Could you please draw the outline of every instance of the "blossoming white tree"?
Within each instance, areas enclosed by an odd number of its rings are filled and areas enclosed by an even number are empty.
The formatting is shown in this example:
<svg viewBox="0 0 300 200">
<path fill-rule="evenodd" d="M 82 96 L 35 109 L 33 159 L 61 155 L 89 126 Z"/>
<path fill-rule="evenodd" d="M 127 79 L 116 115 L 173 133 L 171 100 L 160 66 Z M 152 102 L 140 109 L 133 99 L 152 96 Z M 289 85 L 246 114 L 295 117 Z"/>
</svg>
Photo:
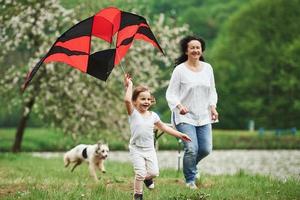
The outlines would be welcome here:
<svg viewBox="0 0 300 200">
<path fill-rule="evenodd" d="M 1 46 L 0 50 L 1 76 L 0 85 L 1 103 L 8 103 L 4 106 L 13 107 L 21 104 L 23 108 L 22 113 L 18 127 L 15 142 L 12 149 L 15 152 L 20 151 L 22 139 L 25 127 L 33 106 L 39 94 L 40 88 L 40 84 L 47 81 L 46 76 L 40 76 L 36 77 L 34 82 L 27 92 L 22 95 L 20 92 L 20 87 L 23 82 L 27 72 L 39 59 L 51 45 L 53 38 L 59 35 L 59 32 L 71 23 L 73 18 L 71 10 L 67 10 L 60 6 L 57 0 L 49 0 L 45 1 L 33 0 L 16 1 L 12 0 L 0 0 L 1 4 L 0 17 L 0 32 Z M 49 73 L 52 67 L 49 65 L 41 70 L 40 74 Z"/>
<path fill-rule="evenodd" d="M 64 133 L 72 135 L 74 139 L 79 139 L 82 135 L 86 137 L 88 136 L 104 134 L 105 129 L 110 134 L 119 134 L 120 138 L 124 139 L 128 139 L 129 134 L 127 127 L 127 119 L 123 103 L 123 71 L 121 67 L 131 74 L 135 85 L 140 84 L 148 85 L 153 91 L 162 86 L 166 85 L 166 81 L 161 79 L 162 66 L 171 66 L 172 61 L 178 53 L 178 44 L 181 37 L 187 33 L 188 29 L 186 26 L 180 27 L 173 27 L 167 26 L 163 14 L 154 21 L 150 25 L 166 55 L 164 56 L 152 46 L 142 41 L 140 42 L 135 41 L 122 63 L 114 69 L 106 83 L 82 73 L 62 63 L 56 64 L 43 64 L 40 69 L 23 95 L 17 95 L 17 90 L 23 82 L 24 74 L 37 63 L 41 55 L 45 54 L 58 35 L 62 27 L 70 27 L 70 21 L 74 24 L 71 17 L 70 11 L 64 9 L 59 5 L 57 0 L 49 0 L 37 6 L 37 2 L 29 1 L 27 6 L 20 2 L 18 6 L 27 11 L 17 14 L 22 20 L 29 28 L 24 28 L 20 22 L 22 34 L 18 33 L 20 31 L 14 28 L 14 23 L 13 19 L 8 17 L 1 34 L 4 35 L 5 43 L 15 44 L 13 46 L 8 45 L 1 53 L 2 64 L 5 59 L 5 55 L 12 51 L 25 46 L 28 51 L 32 52 L 28 60 L 23 61 L 27 63 L 23 70 L 15 65 L 7 66 L 4 72 L 4 77 L 0 83 L 1 85 L 0 94 L 13 99 L 16 104 L 22 102 L 24 106 L 23 117 L 17 131 L 15 144 L 13 148 L 14 151 L 20 151 L 23 132 L 26 125 L 26 121 L 32 109 L 37 112 L 39 117 L 47 123 L 63 130 Z M 92 42 L 94 51 L 108 48 L 108 45 L 96 38 Z M 15 37 L 19 39 L 15 42 L 11 42 Z M 33 25 L 35 26 L 35 34 L 32 29 Z M 5 1 L 6 5 L 10 5 L 9 1 Z M 34 11 L 43 9 L 43 12 Z"/>
</svg>

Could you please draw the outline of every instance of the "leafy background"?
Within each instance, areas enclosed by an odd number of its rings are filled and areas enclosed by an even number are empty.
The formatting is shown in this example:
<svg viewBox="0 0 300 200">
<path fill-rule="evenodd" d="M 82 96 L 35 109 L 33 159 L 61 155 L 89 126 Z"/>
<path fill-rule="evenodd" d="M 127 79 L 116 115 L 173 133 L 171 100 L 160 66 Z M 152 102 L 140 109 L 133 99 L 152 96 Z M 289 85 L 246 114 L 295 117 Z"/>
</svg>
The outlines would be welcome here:
<svg viewBox="0 0 300 200">
<path fill-rule="evenodd" d="M 128 138 L 127 120 L 122 100 L 123 92 L 121 68 L 117 68 L 106 84 L 70 68 L 63 64 L 44 65 L 26 93 L 21 95 L 19 90 L 25 75 L 48 49 L 58 36 L 73 24 L 93 14 L 104 7 L 113 6 L 145 16 L 166 53 L 164 57 L 150 45 L 136 41 L 123 62 L 126 71 L 133 75 L 135 84 L 141 83 L 149 85 L 157 99 L 157 103 L 153 108 L 165 122 L 169 122 L 170 114 L 164 95 L 174 64 L 174 60 L 178 54 L 178 41 L 187 34 L 194 34 L 205 38 L 208 47 L 205 53 L 206 60 L 213 65 L 219 99 L 218 106 L 221 121 L 215 127 L 221 129 L 248 129 L 250 119 L 255 122 L 255 128 L 271 129 L 299 127 L 300 104 L 298 79 L 300 78 L 299 58 L 300 46 L 300 28 L 296 22 L 300 21 L 300 0 L 256 0 L 252 1 L 244 0 L 171 1 L 165 0 L 126 0 L 94 1 L 82 0 L 49 0 L 42 2 L 35 0 L 28 0 L 20 2 L 1 0 L 1 40 L 0 65 L 1 80 L 0 95 L 0 127 L 17 127 L 24 116 L 29 116 L 29 127 L 54 127 L 76 138 L 81 135 L 96 135 L 100 129 Z M 105 43 L 95 39 L 93 46 L 97 49 L 108 48 Z M 30 100 L 34 101 L 32 108 L 28 109 Z"/>
</svg>

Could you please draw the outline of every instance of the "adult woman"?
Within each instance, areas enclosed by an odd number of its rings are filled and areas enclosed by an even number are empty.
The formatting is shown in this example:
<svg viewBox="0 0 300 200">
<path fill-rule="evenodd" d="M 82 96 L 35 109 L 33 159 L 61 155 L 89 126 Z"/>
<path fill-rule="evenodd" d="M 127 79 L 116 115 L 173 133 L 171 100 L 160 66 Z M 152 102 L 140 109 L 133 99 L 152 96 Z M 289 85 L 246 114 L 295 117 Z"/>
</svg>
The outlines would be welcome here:
<svg viewBox="0 0 300 200">
<path fill-rule="evenodd" d="M 198 174 L 197 169 L 197 164 L 212 151 L 212 132 L 211 123 L 217 122 L 218 118 L 218 113 L 216 109 L 217 99 L 213 70 L 210 64 L 206 63 L 202 54 L 205 49 L 205 43 L 203 39 L 192 36 L 187 36 L 181 40 L 181 55 L 175 61 L 176 66 L 174 70 L 166 93 L 166 97 L 169 106 L 172 112 L 172 121 L 175 125 L 178 131 L 186 133 L 193 141 L 184 144 L 183 171 L 187 186 L 193 189 L 197 188 L 195 181 Z"/>
</svg>

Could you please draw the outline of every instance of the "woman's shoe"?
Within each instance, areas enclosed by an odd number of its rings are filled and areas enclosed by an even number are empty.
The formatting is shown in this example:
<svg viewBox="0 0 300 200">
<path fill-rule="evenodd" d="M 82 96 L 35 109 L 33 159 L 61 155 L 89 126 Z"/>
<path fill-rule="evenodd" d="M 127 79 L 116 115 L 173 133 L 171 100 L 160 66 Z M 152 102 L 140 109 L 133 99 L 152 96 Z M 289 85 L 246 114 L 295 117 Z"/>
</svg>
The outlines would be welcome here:
<svg viewBox="0 0 300 200">
<path fill-rule="evenodd" d="M 190 182 L 192 183 L 187 183 L 186 186 L 187 187 L 191 189 L 198 189 L 198 188 L 194 182 Z"/>
</svg>

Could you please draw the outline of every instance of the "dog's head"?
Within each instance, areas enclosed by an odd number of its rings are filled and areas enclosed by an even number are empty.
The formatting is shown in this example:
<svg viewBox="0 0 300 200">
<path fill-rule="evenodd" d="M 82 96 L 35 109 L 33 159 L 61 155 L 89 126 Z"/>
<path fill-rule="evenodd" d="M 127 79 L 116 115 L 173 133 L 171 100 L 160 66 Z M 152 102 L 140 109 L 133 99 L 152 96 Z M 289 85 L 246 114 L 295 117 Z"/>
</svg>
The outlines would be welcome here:
<svg viewBox="0 0 300 200">
<path fill-rule="evenodd" d="M 96 156 L 101 158 L 102 159 L 106 159 L 108 156 L 109 149 L 107 144 L 98 143 L 95 151 Z"/>
</svg>

